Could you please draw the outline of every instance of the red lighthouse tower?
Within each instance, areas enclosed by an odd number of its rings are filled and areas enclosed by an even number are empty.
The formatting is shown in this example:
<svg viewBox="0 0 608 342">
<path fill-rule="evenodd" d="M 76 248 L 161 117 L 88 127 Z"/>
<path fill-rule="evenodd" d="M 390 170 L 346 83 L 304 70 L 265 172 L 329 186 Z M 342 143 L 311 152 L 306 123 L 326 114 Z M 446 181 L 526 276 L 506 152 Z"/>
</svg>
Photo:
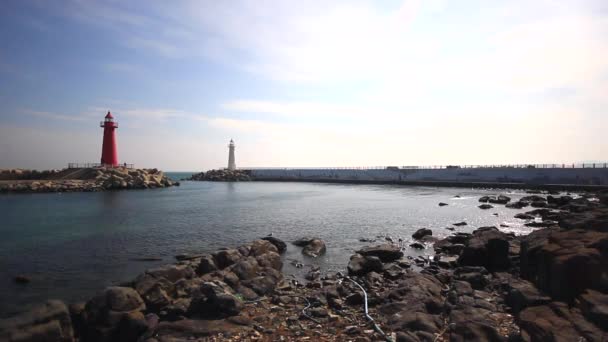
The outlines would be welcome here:
<svg viewBox="0 0 608 342">
<path fill-rule="evenodd" d="M 115 132 L 118 127 L 118 123 L 113 121 L 115 120 L 109 110 L 106 116 L 105 115 L 105 120 L 100 123 L 100 127 L 104 128 L 103 142 L 102 149 L 101 164 L 104 165 L 118 166 L 118 158 L 116 136 Z"/>
</svg>

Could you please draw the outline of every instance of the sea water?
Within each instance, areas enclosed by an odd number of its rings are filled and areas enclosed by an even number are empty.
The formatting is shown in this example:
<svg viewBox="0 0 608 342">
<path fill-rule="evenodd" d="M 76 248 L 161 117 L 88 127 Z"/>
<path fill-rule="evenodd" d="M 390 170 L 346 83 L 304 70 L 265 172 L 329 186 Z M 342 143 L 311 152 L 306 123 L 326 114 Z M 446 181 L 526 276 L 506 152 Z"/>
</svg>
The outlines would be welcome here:
<svg viewBox="0 0 608 342">
<path fill-rule="evenodd" d="M 421 228 L 431 228 L 434 236 L 441 238 L 452 233 L 444 228 L 465 220 L 468 226 L 456 227 L 456 231 L 470 232 L 477 227 L 507 225 L 501 229 L 519 234 L 531 231 L 513 216 L 522 210 L 509 209 L 499 204 L 489 211 L 477 208 L 479 196 L 503 193 L 517 199 L 525 193 L 473 189 L 377 185 L 259 182 L 184 182 L 178 187 L 160 189 L 80 193 L 4 194 L 0 198 L 0 316 L 46 299 L 55 298 L 71 302 L 87 299 L 107 286 L 130 280 L 146 269 L 173 262 L 176 254 L 210 252 L 218 248 L 236 246 L 270 234 L 287 242 L 305 236 L 319 237 L 327 243 L 327 254 L 317 259 L 304 258 L 300 248 L 290 245 L 284 260 L 285 272 L 298 272 L 293 263 L 319 266 L 323 270 L 344 270 L 352 252 L 371 243 L 359 239 L 403 241 L 404 246 L 410 245 L 412 233 Z M 431 246 L 424 250 L 404 249 L 409 255 L 432 254 Z M 32 278 L 29 284 L 16 284 L 13 279 L 17 274 Z M 176 178 L 183 178 L 188 174 L 169 174 Z M 160 260 L 144 262 L 141 258 L 151 258 Z M 445 202 L 449 206 L 439 207 L 438 202 Z"/>
</svg>

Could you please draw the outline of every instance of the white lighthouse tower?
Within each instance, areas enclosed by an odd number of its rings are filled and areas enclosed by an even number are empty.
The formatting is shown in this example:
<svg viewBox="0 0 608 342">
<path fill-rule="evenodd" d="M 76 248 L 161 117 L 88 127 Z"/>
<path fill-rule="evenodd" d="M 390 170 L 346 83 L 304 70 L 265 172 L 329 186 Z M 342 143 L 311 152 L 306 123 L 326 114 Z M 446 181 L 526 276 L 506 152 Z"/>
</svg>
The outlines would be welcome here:
<svg viewBox="0 0 608 342">
<path fill-rule="evenodd" d="M 228 171 L 229 170 L 233 171 L 236 170 L 235 155 L 235 145 L 233 140 L 231 138 L 229 145 L 228 144 L 229 150 L 228 167 Z"/>
</svg>

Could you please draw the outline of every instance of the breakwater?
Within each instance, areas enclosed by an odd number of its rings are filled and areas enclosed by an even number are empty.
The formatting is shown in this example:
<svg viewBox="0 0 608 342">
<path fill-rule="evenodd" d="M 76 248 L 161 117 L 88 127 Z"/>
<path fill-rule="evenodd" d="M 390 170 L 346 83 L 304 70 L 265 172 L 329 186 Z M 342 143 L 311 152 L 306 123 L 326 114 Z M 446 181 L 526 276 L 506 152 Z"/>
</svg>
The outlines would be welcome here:
<svg viewBox="0 0 608 342">
<path fill-rule="evenodd" d="M 199 181 L 250 181 L 251 179 L 247 171 L 241 170 L 236 170 L 218 169 L 216 170 L 210 170 L 206 172 L 202 172 L 194 174 L 184 180 Z"/>
<path fill-rule="evenodd" d="M 162 171 L 155 169 L 137 169 L 125 167 L 71 167 L 61 170 L 47 170 L 43 171 L 18 169 L 0 170 L 0 193 L 30 193 L 53 192 L 92 192 L 110 190 L 160 188 L 173 186 L 180 184 L 169 179 Z"/>
<path fill-rule="evenodd" d="M 559 165 L 526 166 L 468 167 L 457 167 L 453 166 L 430 168 L 387 167 L 369 168 L 258 168 L 246 170 L 254 181 L 291 181 L 345 183 L 417 185 L 482 187 L 567 189 L 594 189 L 608 187 L 608 169 L 605 164 L 596 164 L 567 166 Z"/>
</svg>

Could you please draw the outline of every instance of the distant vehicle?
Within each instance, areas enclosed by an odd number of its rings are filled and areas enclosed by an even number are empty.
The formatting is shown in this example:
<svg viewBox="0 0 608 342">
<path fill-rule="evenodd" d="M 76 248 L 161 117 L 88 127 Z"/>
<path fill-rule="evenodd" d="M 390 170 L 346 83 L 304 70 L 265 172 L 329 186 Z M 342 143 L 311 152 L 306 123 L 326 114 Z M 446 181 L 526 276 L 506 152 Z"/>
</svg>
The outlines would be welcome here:
<svg viewBox="0 0 608 342">
<path fill-rule="evenodd" d="M 461 166 L 453 165 L 448 165 L 447 164 L 446 169 L 459 169 L 460 167 Z"/>
<path fill-rule="evenodd" d="M 395 170 L 393 171 L 399 170 L 399 167 L 395 166 L 389 166 L 385 168 L 388 170 Z"/>
</svg>

